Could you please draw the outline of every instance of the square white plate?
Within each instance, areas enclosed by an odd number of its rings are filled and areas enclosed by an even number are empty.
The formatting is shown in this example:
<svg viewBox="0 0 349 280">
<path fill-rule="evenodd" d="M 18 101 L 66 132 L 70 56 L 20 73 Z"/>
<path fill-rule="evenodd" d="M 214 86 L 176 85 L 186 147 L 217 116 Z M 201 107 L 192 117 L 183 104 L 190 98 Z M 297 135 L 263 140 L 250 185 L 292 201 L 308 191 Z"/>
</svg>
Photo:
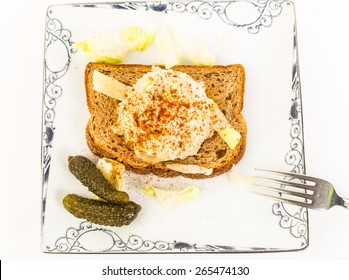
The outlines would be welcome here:
<svg viewBox="0 0 349 280">
<path fill-rule="evenodd" d="M 141 194 L 139 187 L 152 177 L 126 173 L 126 189 L 132 200 L 142 205 L 142 211 L 132 224 L 121 228 L 100 226 L 75 218 L 63 208 L 61 201 L 67 193 L 76 193 L 83 196 L 91 196 L 69 172 L 67 166 L 67 156 L 80 154 L 92 157 L 85 141 L 85 128 L 89 115 L 85 99 L 84 82 L 84 71 L 87 61 L 82 53 L 73 48 L 73 43 L 95 36 L 117 31 L 129 26 L 137 25 L 150 32 L 157 33 L 165 27 L 169 30 L 178 30 L 212 51 L 215 55 L 217 64 L 243 64 L 246 73 L 245 97 L 243 114 L 248 127 L 246 154 L 237 166 L 238 171 L 246 176 L 251 176 L 255 168 L 266 168 L 304 173 L 305 169 L 301 98 L 297 51 L 297 39 L 294 6 L 290 1 L 271 1 L 237 1 L 141 2 L 59 5 L 49 7 L 47 13 L 45 49 L 43 108 L 42 169 L 43 174 L 42 221 L 42 251 L 47 252 L 84 253 L 114 253 L 231 252 L 254 252 L 300 250 L 308 246 L 308 215 L 306 209 L 277 203 L 254 194 L 245 188 L 234 187 L 229 178 L 229 172 L 215 178 L 202 180 L 192 180 L 181 178 L 157 180 L 163 184 L 193 184 L 201 187 L 200 195 L 194 199 L 171 208 L 163 208 L 155 199 Z M 146 51 L 133 54 L 123 63 L 155 64 L 158 60 L 156 49 L 151 45 Z"/>
</svg>

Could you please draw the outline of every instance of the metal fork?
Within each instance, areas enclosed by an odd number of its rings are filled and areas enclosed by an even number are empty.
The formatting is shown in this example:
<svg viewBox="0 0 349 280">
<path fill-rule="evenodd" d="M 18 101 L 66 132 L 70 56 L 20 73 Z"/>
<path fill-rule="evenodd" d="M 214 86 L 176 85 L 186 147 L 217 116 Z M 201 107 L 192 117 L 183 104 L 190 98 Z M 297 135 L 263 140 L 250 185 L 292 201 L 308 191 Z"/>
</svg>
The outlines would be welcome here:
<svg viewBox="0 0 349 280">
<path fill-rule="evenodd" d="M 268 173 L 269 177 L 261 176 L 254 176 L 254 180 L 253 185 L 259 187 L 253 190 L 259 194 L 279 201 L 302 207 L 319 210 L 326 210 L 331 208 L 336 205 L 342 206 L 349 209 L 349 200 L 341 197 L 337 194 L 332 184 L 325 180 L 301 174 L 260 169 L 255 169 L 258 171 Z"/>
</svg>

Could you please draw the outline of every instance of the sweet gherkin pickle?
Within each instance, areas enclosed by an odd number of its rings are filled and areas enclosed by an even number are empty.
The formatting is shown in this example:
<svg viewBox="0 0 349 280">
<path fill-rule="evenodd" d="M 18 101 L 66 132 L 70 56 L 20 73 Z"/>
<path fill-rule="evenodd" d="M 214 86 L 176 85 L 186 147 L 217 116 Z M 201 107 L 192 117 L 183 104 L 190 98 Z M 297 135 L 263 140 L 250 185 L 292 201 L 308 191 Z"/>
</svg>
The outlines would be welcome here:
<svg viewBox="0 0 349 280">
<path fill-rule="evenodd" d="M 68 159 L 69 162 L 68 167 L 71 173 L 85 186 L 93 193 L 102 199 L 114 203 L 124 203 L 129 201 L 129 197 L 126 192 L 120 191 L 113 187 L 103 175 L 101 171 L 97 168 L 95 164 L 85 157 L 83 156 L 70 156 Z"/>
<path fill-rule="evenodd" d="M 137 216 L 141 209 L 141 206 L 131 201 L 125 203 L 121 203 L 117 204 L 93 199 L 84 198 L 75 194 L 69 194 L 63 198 L 63 204 L 67 211 L 68 211 L 76 217 L 81 218 L 96 224 L 108 226 L 115 226 L 119 227 L 125 225 L 129 225 Z"/>
</svg>

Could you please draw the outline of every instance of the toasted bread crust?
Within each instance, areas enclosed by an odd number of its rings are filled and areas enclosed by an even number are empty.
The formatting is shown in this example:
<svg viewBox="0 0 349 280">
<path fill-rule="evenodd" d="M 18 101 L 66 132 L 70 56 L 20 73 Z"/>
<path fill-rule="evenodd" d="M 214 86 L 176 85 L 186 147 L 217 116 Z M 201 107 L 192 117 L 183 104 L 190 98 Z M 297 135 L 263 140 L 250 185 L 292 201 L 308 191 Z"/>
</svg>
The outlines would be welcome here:
<svg viewBox="0 0 349 280">
<path fill-rule="evenodd" d="M 241 159 L 245 151 L 247 127 L 241 112 L 243 108 L 244 96 L 245 72 L 243 66 L 239 64 L 224 66 L 176 66 L 171 69 L 187 73 L 195 80 L 204 82 L 206 89 L 207 96 L 215 101 L 233 127 L 240 132 L 242 137 L 238 145 L 232 151 L 217 132 L 203 143 L 201 148 L 196 156 L 190 156 L 183 160 L 168 161 L 152 165 L 141 160 L 134 154 L 132 147 L 127 144 L 123 136 L 116 135 L 110 128 L 117 118 L 115 109 L 118 105 L 119 101 L 97 92 L 93 90 L 92 78 L 94 69 L 110 76 L 131 87 L 142 75 L 152 70 L 150 65 L 115 65 L 104 63 L 90 63 L 86 66 L 85 75 L 85 83 L 87 103 L 91 116 L 86 127 L 86 141 L 92 153 L 100 157 L 105 157 L 117 160 L 125 165 L 126 169 L 139 174 L 146 174 L 151 172 L 160 177 L 173 177 L 181 175 L 190 178 L 197 179 L 213 177 L 226 172 Z M 213 169 L 212 174 L 208 176 L 203 174 L 185 174 L 166 168 L 166 163 L 194 164 Z"/>
</svg>

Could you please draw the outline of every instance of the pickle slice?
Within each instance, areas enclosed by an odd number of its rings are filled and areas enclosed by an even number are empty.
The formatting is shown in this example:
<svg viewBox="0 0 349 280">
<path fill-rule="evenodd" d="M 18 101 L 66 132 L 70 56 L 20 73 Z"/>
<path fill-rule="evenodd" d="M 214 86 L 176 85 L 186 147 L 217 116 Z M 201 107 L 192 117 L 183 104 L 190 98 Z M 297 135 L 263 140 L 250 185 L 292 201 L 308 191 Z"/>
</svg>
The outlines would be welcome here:
<svg viewBox="0 0 349 280">
<path fill-rule="evenodd" d="M 141 209 L 141 206 L 131 201 L 124 203 L 119 203 L 117 204 L 104 201 L 97 200 L 85 198 L 75 194 L 69 194 L 64 197 L 63 202 L 65 209 L 78 218 L 84 219 L 93 223 L 101 225 L 110 226 L 114 226 L 119 227 L 125 225 L 129 225 L 137 216 Z"/>
<path fill-rule="evenodd" d="M 98 169 L 94 163 L 87 158 L 83 156 L 72 156 L 68 158 L 69 163 L 68 167 L 71 173 L 85 186 L 93 193 L 100 198 L 109 202 L 116 203 L 124 203 L 129 201 L 129 195 L 125 192 L 117 190 L 114 186 L 110 184 L 108 180 L 103 176 L 102 172 Z"/>
</svg>

